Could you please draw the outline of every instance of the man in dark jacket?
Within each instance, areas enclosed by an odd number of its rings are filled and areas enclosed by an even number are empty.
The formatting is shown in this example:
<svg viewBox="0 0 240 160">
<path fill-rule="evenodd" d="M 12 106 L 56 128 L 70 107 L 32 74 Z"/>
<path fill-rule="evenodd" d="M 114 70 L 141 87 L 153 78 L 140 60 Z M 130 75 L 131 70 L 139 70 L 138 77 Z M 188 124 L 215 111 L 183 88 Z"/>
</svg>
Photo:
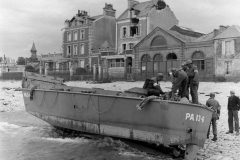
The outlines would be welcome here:
<svg viewBox="0 0 240 160">
<path fill-rule="evenodd" d="M 238 116 L 239 104 L 239 99 L 236 95 L 235 97 L 235 93 L 234 91 L 230 91 L 230 97 L 228 99 L 228 121 L 229 131 L 225 133 L 227 134 L 232 133 L 233 133 L 233 119 L 235 123 L 235 127 L 236 135 L 239 135 L 239 120 Z"/>
<path fill-rule="evenodd" d="M 153 77 L 149 79 L 146 79 L 144 84 L 143 87 L 145 89 L 147 89 L 147 95 L 149 96 L 153 95 L 158 96 L 161 94 L 165 94 L 164 93 L 161 88 L 159 82 L 160 81 L 163 79 L 163 75 L 162 73 L 158 73 L 156 77 Z"/>
<path fill-rule="evenodd" d="M 187 95 L 187 89 L 188 77 L 185 71 L 181 68 L 182 69 L 172 69 L 172 73 L 171 73 L 173 78 L 172 83 L 172 97 L 171 95 L 172 99 L 175 95 L 178 89 L 178 96 L 182 97 L 181 98 L 185 97 L 189 97 Z"/>
<path fill-rule="evenodd" d="M 206 105 L 206 106 L 210 108 L 214 111 L 212 117 L 211 124 L 209 125 L 209 129 L 207 135 L 208 139 L 209 137 L 210 131 L 210 127 L 212 123 L 212 131 L 214 136 L 212 140 L 215 141 L 217 141 L 217 120 L 219 119 L 221 106 L 220 106 L 218 101 L 214 99 L 215 97 L 215 93 L 210 93 L 210 98 L 207 100 Z"/>
<path fill-rule="evenodd" d="M 194 65 L 191 60 L 189 60 L 185 62 L 185 64 L 187 67 L 186 71 L 188 76 L 188 87 L 187 91 L 188 90 L 190 89 L 190 93 L 192 98 L 192 103 L 196 104 L 200 103 L 198 101 L 198 95 L 199 79 L 199 75 L 198 71 L 197 66 Z"/>
</svg>

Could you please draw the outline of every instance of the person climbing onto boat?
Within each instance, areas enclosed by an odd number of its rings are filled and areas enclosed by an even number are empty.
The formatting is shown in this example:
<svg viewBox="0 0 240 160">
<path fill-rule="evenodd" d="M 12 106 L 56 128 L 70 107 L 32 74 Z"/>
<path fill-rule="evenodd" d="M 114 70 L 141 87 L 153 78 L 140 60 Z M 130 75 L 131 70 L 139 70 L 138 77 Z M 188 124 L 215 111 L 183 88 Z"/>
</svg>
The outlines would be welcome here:
<svg viewBox="0 0 240 160">
<path fill-rule="evenodd" d="M 144 85 L 143 84 L 143 89 L 147 89 L 147 95 L 149 96 L 153 95 L 158 96 L 164 94 L 165 94 L 162 90 L 160 86 L 159 81 L 161 81 L 163 79 L 163 75 L 162 73 L 158 73 L 156 77 L 153 77 L 149 79 L 149 78 L 146 79 Z"/>
<path fill-rule="evenodd" d="M 212 115 L 211 124 L 210 122 L 209 129 L 207 134 L 207 138 L 209 138 L 210 130 L 211 125 L 212 125 L 212 129 L 213 135 L 214 136 L 212 140 L 215 141 L 217 141 L 217 120 L 219 119 L 220 115 L 220 113 L 221 107 L 218 101 L 216 100 L 215 99 L 215 93 L 210 93 L 210 97 L 206 102 L 206 106 L 210 108 L 214 111 Z"/>
<path fill-rule="evenodd" d="M 171 93 L 172 91 L 171 99 L 174 99 L 175 95 L 178 89 L 178 95 L 180 98 L 187 97 L 185 98 L 189 97 L 187 95 L 187 88 L 188 78 L 187 74 L 182 68 L 178 69 L 173 68 L 169 74 L 173 77 L 172 82 L 172 89 Z"/>
<path fill-rule="evenodd" d="M 198 94 L 199 80 L 199 76 L 197 66 L 195 66 L 192 62 L 192 60 L 188 60 L 185 62 L 187 77 L 188 75 L 188 83 L 187 90 L 189 94 L 189 88 L 190 90 L 190 94 L 192 99 L 192 103 L 196 104 L 200 103 L 198 101 Z"/>
</svg>

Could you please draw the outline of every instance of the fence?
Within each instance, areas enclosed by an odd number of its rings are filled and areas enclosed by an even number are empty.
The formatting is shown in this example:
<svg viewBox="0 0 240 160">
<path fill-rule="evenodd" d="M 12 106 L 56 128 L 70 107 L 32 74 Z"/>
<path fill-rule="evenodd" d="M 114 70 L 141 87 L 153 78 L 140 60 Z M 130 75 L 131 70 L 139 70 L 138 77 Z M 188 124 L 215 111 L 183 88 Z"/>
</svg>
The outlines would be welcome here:
<svg viewBox="0 0 240 160">
<path fill-rule="evenodd" d="M 71 75 L 69 70 L 64 70 L 60 69 L 62 70 L 56 69 L 49 69 L 47 74 L 50 76 L 62 78 L 66 81 L 74 80 L 74 81 L 78 80 L 83 81 L 89 81 L 93 80 L 93 76 L 92 72 L 80 73 L 73 72 Z M 45 74 L 44 71 L 43 74 Z"/>
<path fill-rule="evenodd" d="M 90 71 L 83 68 L 80 70 L 72 71 L 71 74 L 69 70 L 57 69 L 49 69 L 47 74 L 51 76 L 58 77 L 62 78 L 67 81 L 72 80 L 93 81 L 100 81 L 104 82 L 118 80 L 144 80 L 151 77 L 156 76 L 159 72 L 163 73 L 165 80 L 168 80 L 168 73 L 171 68 L 178 68 L 182 65 L 182 61 L 173 59 L 175 60 L 159 61 L 145 61 L 133 62 L 133 64 L 129 64 L 126 68 L 125 63 L 121 62 L 106 66 L 107 67 L 99 67 L 97 66 L 93 76 L 93 71 Z M 200 79 L 208 81 L 210 80 L 214 80 L 214 63 L 213 58 L 207 58 L 205 59 L 197 60 L 193 60 L 193 63 L 198 67 Z M 42 70 L 42 74 L 44 74 L 44 70 Z"/>
</svg>

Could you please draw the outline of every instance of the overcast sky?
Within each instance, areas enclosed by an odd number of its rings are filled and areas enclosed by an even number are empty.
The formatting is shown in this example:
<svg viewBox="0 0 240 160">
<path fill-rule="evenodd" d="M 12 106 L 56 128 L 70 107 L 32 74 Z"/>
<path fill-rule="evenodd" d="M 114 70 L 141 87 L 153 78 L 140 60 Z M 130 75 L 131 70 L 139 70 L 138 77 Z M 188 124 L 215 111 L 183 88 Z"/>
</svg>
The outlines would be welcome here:
<svg viewBox="0 0 240 160">
<path fill-rule="evenodd" d="M 16 58 L 20 56 L 26 57 L 30 57 L 30 50 L 34 40 L 38 54 L 44 54 L 57 52 L 61 52 L 62 38 L 62 29 L 64 25 L 64 21 L 67 19 L 71 19 L 77 12 L 77 10 L 85 10 L 89 12 L 91 16 L 102 14 L 102 9 L 106 3 L 113 3 L 113 7 L 117 10 L 117 17 L 127 8 L 127 0 L 0 0 L 0 56 L 6 55 L 8 57 Z M 240 25 L 240 0 L 165 0 L 175 14 L 179 21 L 179 25 L 190 28 L 197 31 L 205 33 L 211 32 L 214 28 L 218 28 L 219 25 Z M 146 0 L 140 0 L 141 2 Z"/>
</svg>

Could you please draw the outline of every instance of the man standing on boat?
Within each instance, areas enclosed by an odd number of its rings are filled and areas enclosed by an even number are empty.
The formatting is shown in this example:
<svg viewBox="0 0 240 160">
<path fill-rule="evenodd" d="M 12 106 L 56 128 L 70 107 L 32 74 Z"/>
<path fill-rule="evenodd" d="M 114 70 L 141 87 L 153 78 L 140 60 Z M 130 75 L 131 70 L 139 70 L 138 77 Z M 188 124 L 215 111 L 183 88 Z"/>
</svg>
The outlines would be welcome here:
<svg viewBox="0 0 240 160">
<path fill-rule="evenodd" d="M 232 133 L 233 133 L 233 119 L 235 123 L 235 127 L 236 135 L 239 135 L 239 122 L 238 113 L 240 102 L 239 98 L 236 95 L 235 97 L 235 93 L 234 91 L 230 91 L 230 97 L 228 99 L 228 121 L 229 131 L 225 133 L 227 134 Z"/>
<path fill-rule="evenodd" d="M 212 131 L 214 136 L 212 140 L 215 141 L 217 141 L 217 120 L 219 119 L 221 106 L 220 105 L 218 101 L 216 100 L 215 99 L 215 93 L 210 93 L 210 98 L 207 100 L 206 105 L 206 106 L 210 108 L 214 111 L 212 117 L 211 124 L 209 125 L 209 129 L 207 134 L 207 138 L 209 138 L 210 131 L 210 127 L 212 124 Z"/>
<path fill-rule="evenodd" d="M 182 98 L 184 97 L 188 97 L 187 95 L 187 91 L 188 77 L 186 72 L 181 68 L 179 69 L 172 69 L 170 75 L 171 76 L 173 77 L 172 84 L 172 93 L 171 97 L 172 99 L 175 97 L 175 93 L 177 92 L 178 89 L 178 96 Z"/>
<path fill-rule="evenodd" d="M 190 92 L 192 99 L 192 103 L 196 104 L 200 103 L 198 101 L 198 95 L 199 79 L 199 75 L 198 71 L 197 66 L 195 66 L 192 62 L 192 60 L 187 60 L 185 64 L 187 68 L 186 70 L 188 77 L 189 82 L 188 83 L 188 90 L 187 88 L 188 92 L 190 88 Z"/>
<path fill-rule="evenodd" d="M 161 94 L 165 94 L 164 93 L 161 88 L 159 82 L 160 81 L 163 79 L 163 75 L 162 73 L 158 73 L 156 77 L 152 77 L 151 79 L 146 79 L 143 87 L 145 89 L 147 89 L 148 93 L 147 92 L 148 96 L 149 96 L 153 95 L 158 96 Z"/>
</svg>

